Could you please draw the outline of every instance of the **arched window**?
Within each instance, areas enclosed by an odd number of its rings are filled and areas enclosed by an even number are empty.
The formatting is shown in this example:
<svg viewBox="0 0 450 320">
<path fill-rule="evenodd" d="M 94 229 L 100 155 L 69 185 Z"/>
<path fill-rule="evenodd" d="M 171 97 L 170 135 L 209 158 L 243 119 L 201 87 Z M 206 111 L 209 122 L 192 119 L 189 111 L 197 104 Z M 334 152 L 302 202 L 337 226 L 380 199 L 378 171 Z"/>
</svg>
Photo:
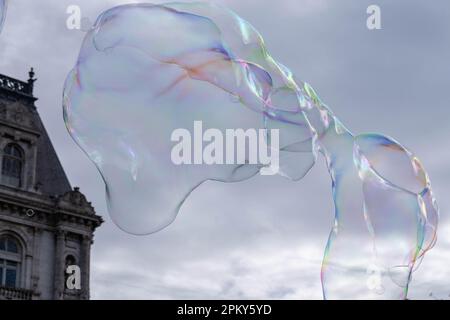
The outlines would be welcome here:
<svg viewBox="0 0 450 320">
<path fill-rule="evenodd" d="M 23 151 L 18 145 L 14 144 L 8 144 L 4 149 L 3 155 L 2 168 L 2 183 L 15 187 L 20 187 L 22 182 L 22 178 L 23 158 Z"/>
<path fill-rule="evenodd" d="M 69 265 L 74 265 L 76 264 L 76 260 L 74 256 L 72 255 L 68 255 L 66 258 L 65 263 L 66 261 L 66 267 L 71 266 Z"/>
<path fill-rule="evenodd" d="M 21 261 L 20 246 L 18 242 L 13 238 L 9 236 L 1 236 L 0 239 L 0 286 L 13 287 L 19 286 L 19 273 Z"/>
</svg>

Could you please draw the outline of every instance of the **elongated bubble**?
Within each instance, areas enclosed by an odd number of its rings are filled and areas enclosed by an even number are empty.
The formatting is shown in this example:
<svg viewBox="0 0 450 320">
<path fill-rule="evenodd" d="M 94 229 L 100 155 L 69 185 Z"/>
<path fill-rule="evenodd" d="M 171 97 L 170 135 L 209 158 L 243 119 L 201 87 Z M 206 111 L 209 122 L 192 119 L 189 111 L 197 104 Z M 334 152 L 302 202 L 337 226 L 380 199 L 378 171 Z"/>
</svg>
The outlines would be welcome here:
<svg viewBox="0 0 450 320">
<path fill-rule="evenodd" d="M 135 234 L 149 234 L 164 228 L 174 220 L 185 200 L 194 189 L 206 180 L 233 182 L 245 180 L 259 173 L 277 173 L 293 180 L 300 180 L 315 163 L 318 151 L 324 156 L 331 176 L 335 209 L 335 220 L 325 252 L 322 270 L 322 281 L 325 298 L 405 298 L 414 266 L 435 243 L 438 214 L 428 177 L 419 160 L 408 150 L 390 138 L 374 134 L 353 135 L 322 102 L 311 86 L 296 79 L 291 71 L 271 57 L 260 34 L 247 22 L 228 9 L 205 3 L 170 3 L 161 5 L 137 4 L 115 7 L 103 13 L 85 37 L 76 65 L 67 78 L 64 91 L 64 117 L 70 134 L 98 168 L 105 182 L 109 213 L 116 224 L 125 231 Z M 277 165 L 254 159 L 255 155 L 278 155 Z M 251 143 L 253 138 L 264 141 L 256 146 Z"/>
</svg>

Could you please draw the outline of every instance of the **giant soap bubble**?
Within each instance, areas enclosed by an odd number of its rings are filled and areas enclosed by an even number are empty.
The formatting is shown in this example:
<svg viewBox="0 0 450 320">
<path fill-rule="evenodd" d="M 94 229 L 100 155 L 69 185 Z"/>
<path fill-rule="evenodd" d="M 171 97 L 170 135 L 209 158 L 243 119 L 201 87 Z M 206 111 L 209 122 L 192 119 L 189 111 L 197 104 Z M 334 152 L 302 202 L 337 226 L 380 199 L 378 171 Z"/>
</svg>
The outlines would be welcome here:
<svg viewBox="0 0 450 320">
<path fill-rule="evenodd" d="M 0 32 L 1 32 L 3 27 L 4 21 L 6 17 L 6 14 L 7 4 L 6 0 L 0 0 Z"/>
<path fill-rule="evenodd" d="M 311 86 L 296 79 L 291 71 L 273 58 L 266 48 L 262 37 L 250 24 L 228 9 L 205 3 L 170 3 L 161 5 L 135 4 L 115 7 L 101 14 L 85 38 L 76 65 L 66 79 L 64 94 L 64 116 L 70 135 L 96 165 L 105 182 L 108 208 L 113 221 L 126 232 L 137 234 L 150 234 L 164 228 L 174 220 L 186 198 L 203 182 L 209 180 L 232 182 L 248 179 L 262 171 L 271 169 L 267 164 L 251 162 L 252 147 L 243 143 L 245 158 L 243 163 L 221 161 L 216 148 L 210 155 L 216 160 L 209 163 L 197 161 L 196 138 L 199 122 L 204 133 L 200 138 L 211 142 L 229 129 L 240 129 L 246 134 L 251 129 L 262 131 L 266 154 L 279 154 L 278 174 L 293 180 L 300 180 L 316 162 L 317 153 L 324 156 L 331 176 L 335 209 L 335 219 L 324 255 L 321 278 L 325 298 L 406 298 L 412 272 L 435 242 L 438 212 L 427 175 L 417 157 L 393 139 L 377 134 L 353 135 L 320 99 Z M 174 132 L 181 128 L 194 137 L 191 145 L 179 153 L 179 157 L 194 158 L 193 164 L 173 162 Z M 234 147 L 229 149 L 221 141 L 219 151 L 238 152 Z M 277 144 L 272 130 L 278 131 Z"/>
</svg>

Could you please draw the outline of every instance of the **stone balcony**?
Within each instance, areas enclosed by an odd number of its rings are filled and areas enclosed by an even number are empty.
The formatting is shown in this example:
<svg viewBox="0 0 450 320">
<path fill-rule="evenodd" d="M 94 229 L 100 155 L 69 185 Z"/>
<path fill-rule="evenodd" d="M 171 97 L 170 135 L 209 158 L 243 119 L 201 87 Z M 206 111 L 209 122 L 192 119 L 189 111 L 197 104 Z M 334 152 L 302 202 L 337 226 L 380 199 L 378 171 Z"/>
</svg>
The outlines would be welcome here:
<svg viewBox="0 0 450 320">
<path fill-rule="evenodd" d="M 33 295 L 33 291 L 27 289 L 15 288 L 0 286 L 0 300 L 31 300 Z"/>
</svg>

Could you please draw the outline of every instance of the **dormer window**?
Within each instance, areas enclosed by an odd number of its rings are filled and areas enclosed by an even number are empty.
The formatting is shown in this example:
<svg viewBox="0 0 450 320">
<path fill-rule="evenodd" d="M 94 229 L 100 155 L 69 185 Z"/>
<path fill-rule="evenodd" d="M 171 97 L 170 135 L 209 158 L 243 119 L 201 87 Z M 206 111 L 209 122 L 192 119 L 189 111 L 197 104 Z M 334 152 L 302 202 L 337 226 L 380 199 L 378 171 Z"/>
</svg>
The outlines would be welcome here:
<svg viewBox="0 0 450 320">
<path fill-rule="evenodd" d="M 3 149 L 2 170 L 2 183 L 14 187 L 21 187 L 22 183 L 22 174 L 23 164 L 24 158 L 22 149 L 16 144 L 9 144 Z"/>
</svg>

